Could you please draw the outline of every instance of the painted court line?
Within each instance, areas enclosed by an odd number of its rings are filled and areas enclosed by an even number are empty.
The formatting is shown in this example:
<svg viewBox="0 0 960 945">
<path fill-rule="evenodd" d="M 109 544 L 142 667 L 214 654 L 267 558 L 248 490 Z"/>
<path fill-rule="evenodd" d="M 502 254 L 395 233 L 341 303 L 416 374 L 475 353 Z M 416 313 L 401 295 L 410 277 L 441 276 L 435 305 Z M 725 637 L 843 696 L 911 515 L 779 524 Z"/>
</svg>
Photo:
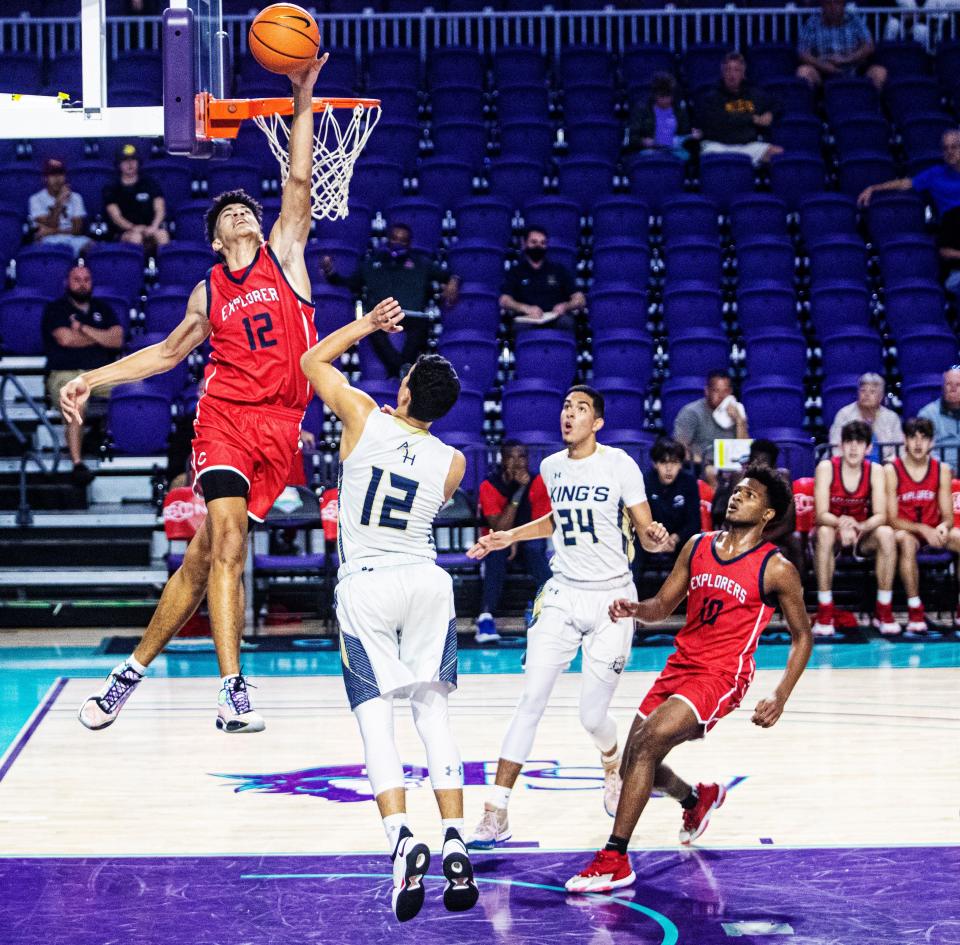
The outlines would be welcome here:
<svg viewBox="0 0 960 945">
<path fill-rule="evenodd" d="M 54 704 L 59 694 L 69 681 L 66 677 L 58 677 L 52 685 L 44 698 L 28 719 L 14 743 L 4 755 L 0 767 L 0 782 L 4 778 L 11 767 Z"/>
</svg>

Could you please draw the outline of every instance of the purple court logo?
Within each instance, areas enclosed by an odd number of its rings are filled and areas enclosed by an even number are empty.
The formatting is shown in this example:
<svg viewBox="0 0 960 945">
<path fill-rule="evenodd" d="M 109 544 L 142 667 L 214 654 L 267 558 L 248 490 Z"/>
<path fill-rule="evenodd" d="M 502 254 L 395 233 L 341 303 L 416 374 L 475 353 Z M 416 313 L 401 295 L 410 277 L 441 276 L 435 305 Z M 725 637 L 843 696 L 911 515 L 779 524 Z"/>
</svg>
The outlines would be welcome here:
<svg viewBox="0 0 960 945">
<path fill-rule="evenodd" d="M 235 794 L 250 791 L 272 794 L 309 795 L 337 803 L 350 803 L 374 800 L 364 765 L 357 764 L 321 766 L 280 773 L 216 774 L 211 775 L 232 783 Z M 519 784 L 533 790 L 564 791 L 601 790 L 604 778 L 602 767 L 561 765 L 557 760 L 531 760 L 523 770 Z M 497 760 L 489 761 L 468 761 L 463 763 L 465 786 L 481 786 L 492 784 L 496 775 Z M 422 766 L 404 765 L 405 788 L 415 789 L 430 781 L 428 769 Z M 728 791 L 746 778 L 739 775 L 726 781 Z"/>
</svg>

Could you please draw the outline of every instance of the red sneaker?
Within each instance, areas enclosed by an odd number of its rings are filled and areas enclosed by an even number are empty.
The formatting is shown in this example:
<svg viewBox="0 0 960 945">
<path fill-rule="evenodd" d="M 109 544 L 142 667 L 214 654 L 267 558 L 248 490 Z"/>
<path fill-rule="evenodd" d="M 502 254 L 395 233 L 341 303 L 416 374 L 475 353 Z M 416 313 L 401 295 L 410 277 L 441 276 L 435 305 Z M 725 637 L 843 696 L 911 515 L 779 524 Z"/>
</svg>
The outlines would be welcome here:
<svg viewBox="0 0 960 945">
<path fill-rule="evenodd" d="M 873 626 L 878 629 L 882 635 L 896 635 L 902 633 L 902 628 L 895 619 L 893 613 L 892 604 L 881 604 L 877 602 L 873 619 Z"/>
<path fill-rule="evenodd" d="M 925 610 L 922 604 L 918 607 L 914 607 L 908 608 L 908 621 L 906 627 L 906 631 L 910 633 L 926 633 L 928 629 L 925 616 Z"/>
<path fill-rule="evenodd" d="M 812 629 L 814 636 L 831 636 L 835 634 L 834 617 L 834 606 L 832 602 L 828 604 L 818 604 L 816 618 Z"/>
<path fill-rule="evenodd" d="M 565 887 L 570 893 L 596 893 L 608 891 L 633 884 L 636 878 L 630 863 L 629 856 L 616 851 L 603 849 L 598 851 L 591 863 L 582 871 L 567 881 Z"/>
<path fill-rule="evenodd" d="M 727 789 L 722 785 L 716 784 L 697 784 L 698 802 L 694 808 L 683 811 L 683 824 L 679 835 L 680 843 L 689 844 L 703 834 L 707 828 L 712 812 L 723 805 Z"/>
</svg>

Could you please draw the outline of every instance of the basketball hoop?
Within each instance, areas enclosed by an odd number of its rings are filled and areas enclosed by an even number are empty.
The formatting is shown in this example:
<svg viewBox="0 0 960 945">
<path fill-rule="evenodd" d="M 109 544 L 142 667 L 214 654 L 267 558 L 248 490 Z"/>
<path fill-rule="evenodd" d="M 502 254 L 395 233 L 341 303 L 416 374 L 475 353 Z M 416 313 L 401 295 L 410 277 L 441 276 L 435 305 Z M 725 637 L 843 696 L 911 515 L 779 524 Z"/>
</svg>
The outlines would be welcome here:
<svg viewBox="0 0 960 945">
<path fill-rule="evenodd" d="M 314 137 L 311 191 L 312 216 L 316 219 L 342 219 L 348 215 L 349 187 L 355 164 L 380 118 L 380 101 L 375 99 L 313 98 L 313 112 L 320 114 Z M 281 182 L 285 184 L 289 174 L 288 140 L 290 130 L 285 118 L 293 114 L 293 98 L 245 99 L 215 99 L 206 93 L 197 96 L 197 132 L 205 138 L 236 138 L 242 121 L 252 119 L 264 133 L 280 166 Z M 338 120 L 337 112 L 348 117 Z"/>
</svg>

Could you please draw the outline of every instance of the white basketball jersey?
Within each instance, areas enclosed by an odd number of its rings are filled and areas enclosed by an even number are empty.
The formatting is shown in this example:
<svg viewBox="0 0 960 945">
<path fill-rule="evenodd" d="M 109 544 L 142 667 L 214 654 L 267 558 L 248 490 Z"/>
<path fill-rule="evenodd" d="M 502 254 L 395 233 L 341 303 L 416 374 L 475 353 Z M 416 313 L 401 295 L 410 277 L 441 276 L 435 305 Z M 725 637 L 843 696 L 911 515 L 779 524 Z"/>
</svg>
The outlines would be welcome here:
<svg viewBox="0 0 960 945">
<path fill-rule="evenodd" d="M 433 521 L 445 501 L 444 486 L 455 451 L 428 432 L 412 427 L 398 419 L 374 409 L 368 417 L 358 443 L 340 468 L 338 541 L 341 564 L 360 558 L 397 554 L 419 556 L 429 561 L 437 558 L 433 538 Z"/>
<path fill-rule="evenodd" d="M 573 582 L 592 582 L 609 581 L 629 575 L 633 553 L 632 530 L 627 508 L 646 501 L 644 481 L 637 463 L 622 450 L 598 444 L 596 451 L 586 459 L 572 460 L 565 450 L 549 456 L 541 463 L 540 472 L 549 493 L 555 524 L 553 539 L 555 554 L 550 564 L 556 576 Z"/>
</svg>

